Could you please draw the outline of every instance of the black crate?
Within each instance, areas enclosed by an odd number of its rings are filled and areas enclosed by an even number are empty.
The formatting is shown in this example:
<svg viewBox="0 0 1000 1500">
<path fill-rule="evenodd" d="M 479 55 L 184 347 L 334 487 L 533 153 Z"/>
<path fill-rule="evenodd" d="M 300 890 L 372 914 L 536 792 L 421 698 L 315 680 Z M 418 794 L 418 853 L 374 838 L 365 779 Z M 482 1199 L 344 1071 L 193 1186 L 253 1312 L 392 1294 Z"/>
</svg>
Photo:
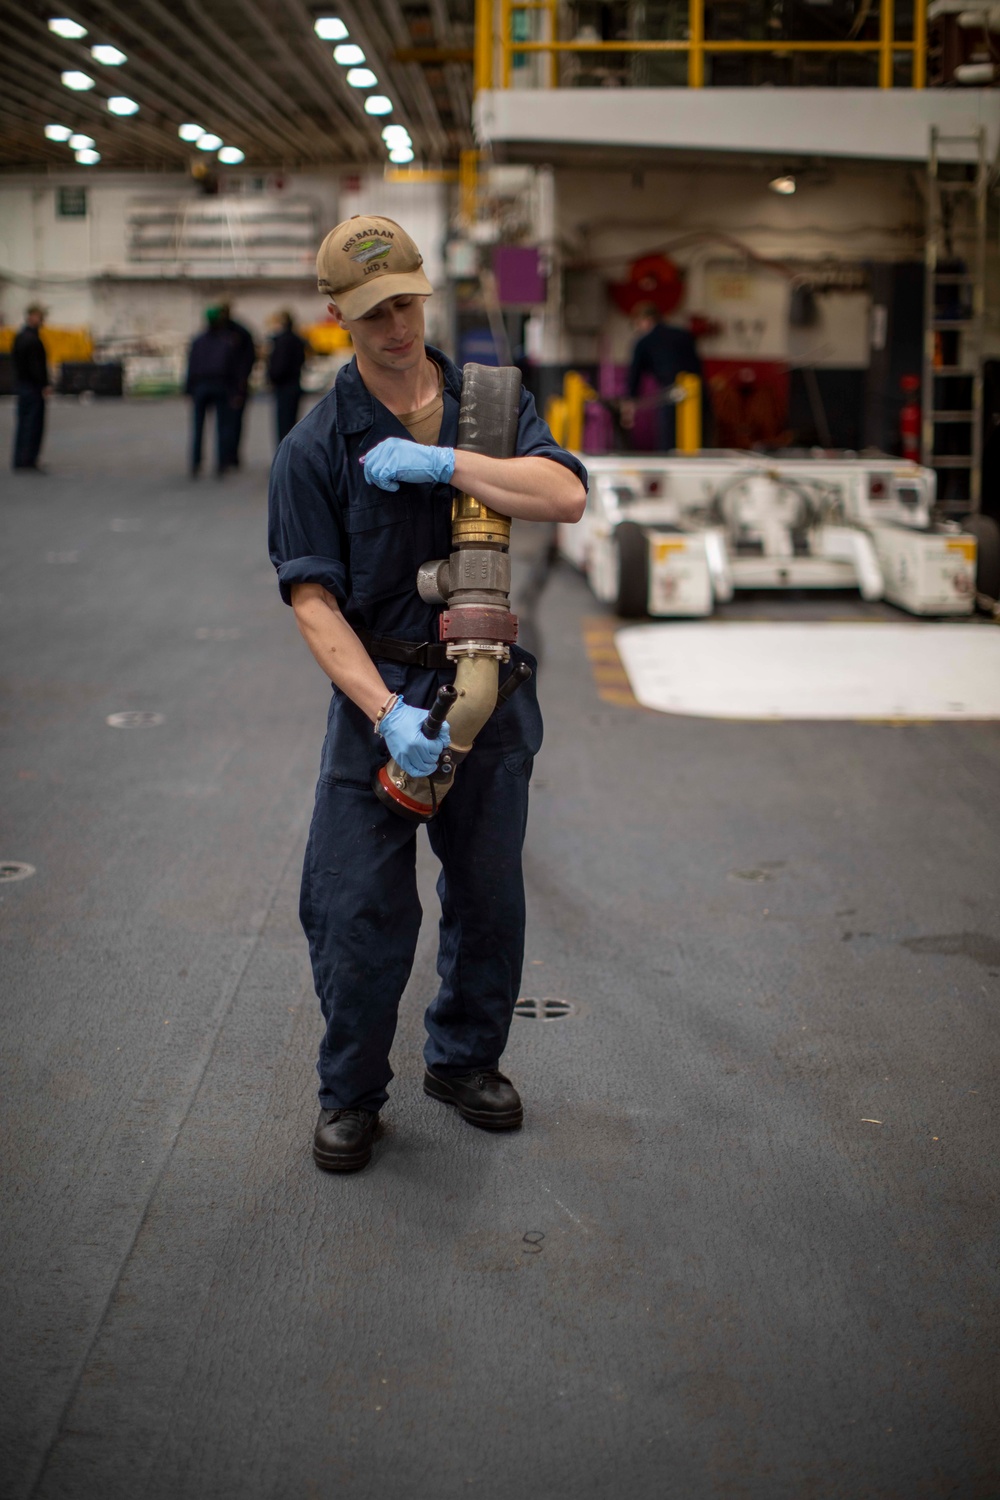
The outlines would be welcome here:
<svg viewBox="0 0 1000 1500">
<path fill-rule="evenodd" d="M 95 364 L 92 389 L 97 396 L 118 397 L 123 396 L 123 364 L 119 361 Z"/>
<path fill-rule="evenodd" d="M 123 392 L 123 368 L 121 362 L 108 362 L 104 363 L 67 361 L 61 364 L 58 389 L 60 394 L 77 395 L 89 392 L 99 396 L 121 396 Z"/>
<path fill-rule="evenodd" d="M 78 395 L 91 389 L 91 383 L 92 373 L 95 368 L 93 362 L 75 362 L 65 361 L 60 367 L 58 390 L 60 394 L 69 395 Z"/>
</svg>

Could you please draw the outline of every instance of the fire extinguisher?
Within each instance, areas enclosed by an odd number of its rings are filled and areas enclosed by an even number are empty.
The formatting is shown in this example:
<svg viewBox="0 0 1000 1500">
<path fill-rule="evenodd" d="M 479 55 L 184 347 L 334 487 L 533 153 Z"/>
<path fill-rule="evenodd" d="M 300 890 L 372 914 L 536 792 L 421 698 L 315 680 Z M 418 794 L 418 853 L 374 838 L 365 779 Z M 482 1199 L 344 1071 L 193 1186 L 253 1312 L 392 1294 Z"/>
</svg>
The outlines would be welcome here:
<svg viewBox="0 0 1000 1500">
<path fill-rule="evenodd" d="M 919 463 L 922 417 L 919 395 L 921 381 L 919 375 L 909 374 L 903 376 L 900 383 L 904 398 L 899 417 L 900 452 L 904 459 Z"/>
</svg>

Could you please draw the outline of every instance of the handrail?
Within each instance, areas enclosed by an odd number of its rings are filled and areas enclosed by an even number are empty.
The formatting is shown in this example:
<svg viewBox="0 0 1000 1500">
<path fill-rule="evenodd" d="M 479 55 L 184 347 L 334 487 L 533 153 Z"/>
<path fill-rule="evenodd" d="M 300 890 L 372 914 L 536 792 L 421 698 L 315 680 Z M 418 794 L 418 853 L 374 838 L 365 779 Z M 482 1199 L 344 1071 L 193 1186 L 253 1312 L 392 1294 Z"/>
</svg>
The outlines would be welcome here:
<svg viewBox="0 0 1000 1500">
<path fill-rule="evenodd" d="M 510 89 L 514 58 L 540 54 L 548 57 L 548 88 L 558 87 L 558 58 L 560 54 L 678 53 L 688 55 L 687 83 L 690 88 L 705 87 L 705 55 L 744 53 L 764 53 L 780 56 L 796 53 L 875 55 L 878 61 L 878 87 L 892 89 L 896 54 L 912 54 L 911 88 L 922 89 L 926 86 L 926 30 L 927 0 L 914 0 L 912 40 L 895 38 L 895 0 L 879 0 L 879 38 L 863 41 L 791 40 L 713 40 L 705 38 L 705 0 L 689 0 L 688 39 L 679 40 L 564 41 L 558 38 L 558 0 L 476 0 L 475 81 L 477 91 L 494 87 L 498 51 L 501 89 Z M 545 40 L 519 41 L 511 36 L 514 13 L 538 11 L 547 18 L 549 35 Z M 493 31 L 498 18 L 499 31 Z"/>
</svg>

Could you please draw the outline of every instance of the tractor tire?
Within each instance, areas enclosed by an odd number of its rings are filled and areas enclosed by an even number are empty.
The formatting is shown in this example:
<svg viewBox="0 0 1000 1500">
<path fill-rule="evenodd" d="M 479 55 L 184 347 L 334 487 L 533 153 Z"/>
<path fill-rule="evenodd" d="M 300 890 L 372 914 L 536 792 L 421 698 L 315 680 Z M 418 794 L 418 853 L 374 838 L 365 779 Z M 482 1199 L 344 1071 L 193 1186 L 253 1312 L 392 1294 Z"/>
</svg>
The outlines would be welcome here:
<svg viewBox="0 0 1000 1500">
<path fill-rule="evenodd" d="M 649 555 L 648 540 L 642 527 L 634 522 L 626 521 L 620 524 L 615 534 L 618 563 L 618 583 L 615 609 L 621 618 L 643 618 L 648 612 L 649 580 Z"/>
<path fill-rule="evenodd" d="M 995 602 L 1000 598 L 1000 526 L 992 517 L 981 514 L 972 514 L 962 519 L 961 524 L 966 532 L 976 537 L 977 545 L 977 562 L 976 585 L 977 594 Z"/>
</svg>

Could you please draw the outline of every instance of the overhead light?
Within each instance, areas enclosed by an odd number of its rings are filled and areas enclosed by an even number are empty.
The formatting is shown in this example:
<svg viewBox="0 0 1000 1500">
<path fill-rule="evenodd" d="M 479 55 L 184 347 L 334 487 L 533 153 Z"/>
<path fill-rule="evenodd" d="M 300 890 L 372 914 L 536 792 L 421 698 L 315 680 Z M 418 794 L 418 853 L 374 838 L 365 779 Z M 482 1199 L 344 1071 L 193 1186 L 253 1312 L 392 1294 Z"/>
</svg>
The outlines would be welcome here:
<svg viewBox="0 0 1000 1500">
<path fill-rule="evenodd" d="M 74 132 L 68 127 L 56 124 L 51 124 L 44 127 L 44 134 L 46 138 L 52 141 L 66 143 Z"/>
<path fill-rule="evenodd" d="M 66 39 L 79 39 L 87 35 L 87 28 L 68 18 L 53 18 L 48 20 L 48 29 L 55 34 Z"/>
<path fill-rule="evenodd" d="M 93 148 L 96 144 L 94 139 L 85 134 L 75 133 L 70 135 L 68 142 L 71 149 L 76 150 L 81 150 Z"/>
<path fill-rule="evenodd" d="M 794 176 L 790 174 L 781 174 L 770 181 L 769 186 L 771 190 L 780 195 L 793 195 L 796 191 L 796 180 Z"/>
<path fill-rule="evenodd" d="M 94 165 L 100 162 L 101 156 L 97 150 L 91 149 L 82 149 L 75 153 L 77 162 L 82 165 Z"/>
<path fill-rule="evenodd" d="M 245 153 L 237 147 L 231 146 L 224 146 L 218 153 L 218 161 L 226 165 L 237 165 L 243 162 L 245 158 Z"/>
<path fill-rule="evenodd" d="M 352 43 L 335 46 L 333 53 L 334 61 L 340 65 L 349 66 L 363 65 L 366 61 L 365 53 L 360 46 Z"/>
<path fill-rule="evenodd" d="M 411 163 L 414 159 L 414 153 L 411 147 L 400 145 L 389 150 L 389 160 L 394 163 L 399 164 Z"/>
<path fill-rule="evenodd" d="M 77 91 L 85 91 L 95 87 L 95 80 L 83 72 L 74 70 L 69 70 L 61 72 L 61 81 L 67 88 Z"/>
<path fill-rule="evenodd" d="M 365 99 L 364 106 L 365 111 L 371 115 L 380 116 L 391 113 L 393 109 L 393 102 L 385 95 L 370 95 Z"/>
<path fill-rule="evenodd" d="M 411 139 L 407 128 L 400 124 L 388 124 L 381 130 L 381 137 L 388 147 L 392 148 L 397 145 L 411 145 Z"/>
<path fill-rule="evenodd" d="M 222 138 L 209 132 L 205 132 L 201 136 L 195 143 L 197 149 L 204 151 L 217 151 L 223 144 Z"/>
<path fill-rule="evenodd" d="M 314 23 L 314 30 L 321 39 L 331 41 L 339 41 L 347 38 L 349 34 L 347 26 L 338 16 L 318 17 Z"/>
<path fill-rule="evenodd" d="M 108 44 L 96 44 L 91 47 L 91 54 L 97 62 L 107 66 L 120 66 L 128 60 L 126 54 L 116 47 Z"/>
<path fill-rule="evenodd" d="M 368 68 L 352 68 L 347 72 L 346 79 L 348 85 L 354 88 L 369 88 L 378 84 L 377 76 Z"/>
<path fill-rule="evenodd" d="M 194 123 L 184 123 L 179 126 L 178 133 L 180 139 L 187 142 L 196 142 L 207 133 L 203 127 Z"/>
<path fill-rule="evenodd" d="M 119 116 L 130 116 L 139 112 L 140 107 L 137 102 L 126 96 L 113 96 L 108 99 L 107 106 L 109 112 Z"/>
</svg>

